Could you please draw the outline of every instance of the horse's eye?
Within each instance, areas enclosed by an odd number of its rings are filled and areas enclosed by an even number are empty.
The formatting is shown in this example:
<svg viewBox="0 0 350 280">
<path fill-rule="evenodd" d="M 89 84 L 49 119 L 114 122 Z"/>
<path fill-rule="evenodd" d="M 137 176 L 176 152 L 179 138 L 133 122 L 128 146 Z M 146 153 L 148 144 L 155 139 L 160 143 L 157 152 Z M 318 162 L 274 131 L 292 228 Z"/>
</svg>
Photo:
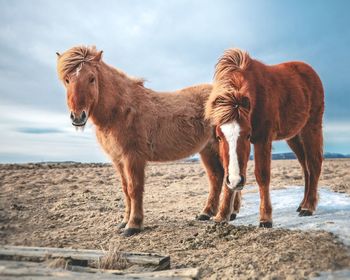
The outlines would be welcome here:
<svg viewBox="0 0 350 280">
<path fill-rule="evenodd" d="M 217 136 L 217 140 L 220 142 L 222 140 L 220 136 Z"/>
<path fill-rule="evenodd" d="M 250 133 L 247 137 L 247 140 L 249 140 L 251 136 Z"/>
<path fill-rule="evenodd" d="M 89 81 L 90 83 L 94 83 L 95 82 L 95 78 L 93 77 L 91 77 Z"/>
<path fill-rule="evenodd" d="M 66 84 L 69 84 L 69 79 L 67 77 L 65 80 Z"/>
</svg>

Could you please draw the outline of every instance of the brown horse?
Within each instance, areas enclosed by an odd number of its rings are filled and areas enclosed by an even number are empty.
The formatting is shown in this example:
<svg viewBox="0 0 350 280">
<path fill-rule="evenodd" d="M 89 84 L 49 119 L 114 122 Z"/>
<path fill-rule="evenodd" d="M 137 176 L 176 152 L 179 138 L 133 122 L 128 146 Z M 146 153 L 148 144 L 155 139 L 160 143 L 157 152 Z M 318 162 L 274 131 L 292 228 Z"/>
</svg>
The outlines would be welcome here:
<svg viewBox="0 0 350 280">
<path fill-rule="evenodd" d="M 213 90 L 206 107 L 206 117 L 210 119 L 216 127 L 217 138 L 222 141 L 219 148 L 222 159 L 226 176 L 226 185 L 218 213 L 214 219 L 218 221 L 228 220 L 231 198 L 233 193 L 244 185 L 247 165 L 250 152 L 250 143 L 254 144 L 255 175 L 259 186 L 260 198 L 260 227 L 272 227 L 272 210 L 269 192 L 272 141 L 285 139 L 290 147 L 294 152 L 303 169 L 305 184 L 304 197 L 297 210 L 300 216 L 309 216 L 315 211 L 317 203 L 317 187 L 322 165 L 323 151 L 322 121 L 324 109 L 324 92 L 320 79 L 314 70 L 307 64 L 300 62 L 290 62 L 269 66 L 251 58 L 247 53 L 237 49 L 228 49 L 219 60 L 216 67 Z"/>
<path fill-rule="evenodd" d="M 125 214 L 118 228 L 126 228 L 123 234 L 127 236 L 140 232 L 143 226 L 143 198 L 145 171 L 146 161 L 168 161 L 181 159 L 199 152 L 208 176 L 210 185 L 208 200 L 199 219 L 205 220 L 216 214 L 218 206 L 224 171 L 218 155 L 218 143 L 215 137 L 214 129 L 204 117 L 205 105 L 213 86 L 206 84 L 190 87 L 171 93 L 157 93 L 144 87 L 143 80 L 132 78 L 102 61 L 102 51 L 98 51 L 93 47 L 78 46 L 70 49 L 62 54 L 57 53 L 58 57 L 57 68 L 59 77 L 66 87 L 67 93 L 67 101 L 73 125 L 84 127 L 88 119 L 95 125 L 97 138 L 105 152 L 109 155 L 115 167 L 120 173 L 125 200 Z"/>
</svg>

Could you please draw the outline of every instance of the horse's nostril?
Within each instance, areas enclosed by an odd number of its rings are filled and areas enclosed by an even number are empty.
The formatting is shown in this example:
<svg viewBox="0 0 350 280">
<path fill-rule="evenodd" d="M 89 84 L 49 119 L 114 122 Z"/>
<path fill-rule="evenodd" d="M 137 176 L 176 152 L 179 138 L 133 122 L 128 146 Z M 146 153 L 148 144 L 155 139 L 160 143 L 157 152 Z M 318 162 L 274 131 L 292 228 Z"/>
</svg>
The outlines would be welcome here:
<svg viewBox="0 0 350 280">
<path fill-rule="evenodd" d="M 83 109 L 81 117 L 84 121 L 86 118 L 86 113 Z"/>
<path fill-rule="evenodd" d="M 72 112 L 71 111 L 70 116 L 71 120 L 74 121 L 74 117 L 75 119 L 74 114 L 73 112 Z"/>
<path fill-rule="evenodd" d="M 226 183 L 229 187 L 230 185 L 230 183 L 229 176 L 226 176 Z"/>
</svg>

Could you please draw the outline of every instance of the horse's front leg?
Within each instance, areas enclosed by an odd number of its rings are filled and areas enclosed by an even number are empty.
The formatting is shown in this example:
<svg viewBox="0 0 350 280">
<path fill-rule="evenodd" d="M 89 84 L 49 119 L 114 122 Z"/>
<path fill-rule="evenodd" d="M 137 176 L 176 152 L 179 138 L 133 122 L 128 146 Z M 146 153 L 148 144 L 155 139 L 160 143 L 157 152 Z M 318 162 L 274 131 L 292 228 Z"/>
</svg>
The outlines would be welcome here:
<svg viewBox="0 0 350 280">
<path fill-rule="evenodd" d="M 260 200 L 260 222 L 259 226 L 268 228 L 272 227 L 272 208 L 270 199 L 269 186 L 270 182 L 271 160 L 271 151 L 272 145 L 270 141 L 266 143 L 258 143 L 254 145 L 255 170 L 255 174 L 257 182 L 259 186 Z"/>
<path fill-rule="evenodd" d="M 209 181 L 209 193 L 206 204 L 202 212 L 197 218 L 199 220 L 209 220 L 213 216 L 217 214 L 222 186 L 224 174 L 224 170 L 217 154 L 213 148 L 209 145 L 203 149 L 200 153 L 201 160 L 203 165 L 206 170 Z"/>
<path fill-rule="evenodd" d="M 216 222 L 226 222 L 230 221 L 234 202 L 235 191 L 231 190 L 226 184 L 223 187 L 223 195 L 220 204 L 219 210 L 217 214 L 214 218 L 215 223 Z"/>
<path fill-rule="evenodd" d="M 125 210 L 122 222 L 117 225 L 117 228 L 120 229 L 125 228 L 128 222 L 130 214 L 130 203 L 131 205 L 130 197 L 128 193 L 128 185 L 127 176 L 124 168 L 124 164 L 120 162 L 119 162 L 115 164 L 116 167 L 119 172 L 122 185 L 122 188 L 124 195 Z"/>
<path fill-rule="evenodd" d="M 140 232 L 143 228 L 143 195 L 144 189 L 145 167 L 145 162 L 135 159 L 130 158 L 125 161 L 125 171 L 127 175 L 128 181 L 127 191 L 130 198 L 130 215 L 127 223 L 126 228 L 123 234 L 125 236 L 130 236 Z"/>
</svg>

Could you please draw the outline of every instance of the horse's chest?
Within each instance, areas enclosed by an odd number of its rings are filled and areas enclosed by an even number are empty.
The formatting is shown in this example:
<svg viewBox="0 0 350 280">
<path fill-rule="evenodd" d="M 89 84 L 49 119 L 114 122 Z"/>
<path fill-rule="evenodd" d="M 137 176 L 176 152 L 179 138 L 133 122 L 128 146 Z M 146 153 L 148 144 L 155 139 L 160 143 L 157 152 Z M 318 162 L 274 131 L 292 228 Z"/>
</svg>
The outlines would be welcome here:
<svg viewBox="0 0 350 280">
<path fill-rule="evenodd" d="M 110 157 L 113 161 L 118 161 L 121 159 L 122 155 L 122 151 L 121 146 L 117 143 L 117 139 L 110 133 L 96 133 L 97 138 L 100 144 L 103 149 Z"/>
</svg>

